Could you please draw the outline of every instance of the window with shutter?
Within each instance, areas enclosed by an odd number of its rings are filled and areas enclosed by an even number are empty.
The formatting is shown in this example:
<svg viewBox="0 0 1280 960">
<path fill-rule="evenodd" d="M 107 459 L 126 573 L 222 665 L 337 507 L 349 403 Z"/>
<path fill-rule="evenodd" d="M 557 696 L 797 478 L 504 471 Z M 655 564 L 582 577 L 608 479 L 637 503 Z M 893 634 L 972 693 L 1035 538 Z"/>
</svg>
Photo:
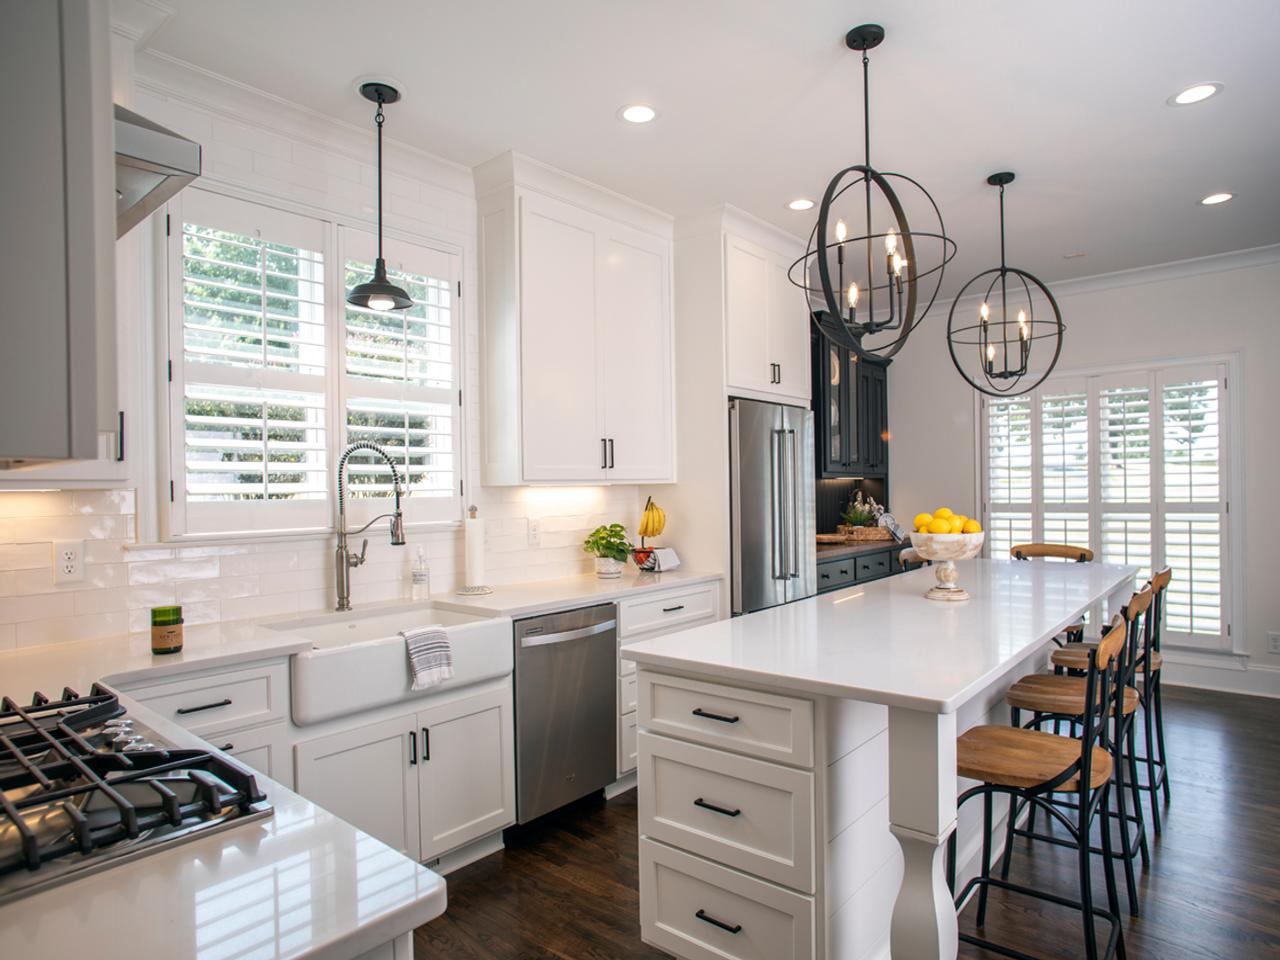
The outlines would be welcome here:
<svg viewBox="0 0 1280 960">
<path fill-rule="evenodd" d="M 1166 643 L 1203 649 L 1227 649 L 1231 645 L 1228 628 L 1231 518 L 1227 509 L 1225 366 L 1183 363 L 1084 377 L 1051 377 L 1037 390 L 1023 397 L 985 401 L 984 497 L 989 556 L 1004 557 L 1013 542 L 1039 540 L 1092 546 L 1101 561 L 1137 565 L 1144 580 L 1158 567 L 1171 565 L 1174 574 L 1167 601 Z"/>
</svg>

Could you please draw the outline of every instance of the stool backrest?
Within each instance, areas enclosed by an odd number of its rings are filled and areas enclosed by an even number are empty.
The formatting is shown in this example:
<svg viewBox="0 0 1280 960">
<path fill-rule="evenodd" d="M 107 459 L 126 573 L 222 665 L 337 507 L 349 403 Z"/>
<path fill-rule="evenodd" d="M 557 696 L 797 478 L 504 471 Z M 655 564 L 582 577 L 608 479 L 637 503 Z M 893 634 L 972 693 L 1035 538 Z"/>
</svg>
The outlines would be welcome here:
<svg viewBox="0 0 1280 960">
<path fill-rule="evenodd" d="M 1152 646 L 1151 619 L 1149 615 L 1154 595 L 1153 587 L 1149 584 L 1134 594 L 1122 610 L 1122 615 L 1127 626 L 1125 648 L 1119 659 L 1119 673 L 1121 682 L 1125 685 L 1133 685 L 1136 675 L 1137 665 L 1149 663 Z"/>
<path fill-rule="evenodd" d="M 1109 746 L 1106 718 L 1110 710 L 1114 709 L 1118 717 L 1122 708 L 1125 685 L 1117 668 L 1119 661 L 1123 658 L 1127 637 L 1127 624 L 1121 616 L 1116 615 L 1088 662 L 1081 736 L 1082 751 L 1079 766 L 1081 784 L 1089 785 L 1094 742 L 1098 742 L 1105 748 Z M 1061 782 L 1074 771 L 1067 771 L 1054 780 Z"/>
<path fill-rule="evenodd" d="M 1093 551 L 1086 547 L 1081 547 L 1065 544 L 1033 543 L 1017 544 L 1010 548 L 1010 555 L 1013 559 L 1024 560 L 1035 558 L 1057 558 L 1082 562 L 1091 562 L 1094 557 Z"/>
<path fill-rule="evenodd" d="M 1155 572 L 1151 578 L 1150 585 L 1153 592 L 1153 600 L 1150 614 L 1152 639 L 1151 644 L 1151 650 L 1160 651 L 1161 635 L 1163 619 L 1165 592 L 1172 579 L 1173 573 L 1169 566 Z"/>
</svg>

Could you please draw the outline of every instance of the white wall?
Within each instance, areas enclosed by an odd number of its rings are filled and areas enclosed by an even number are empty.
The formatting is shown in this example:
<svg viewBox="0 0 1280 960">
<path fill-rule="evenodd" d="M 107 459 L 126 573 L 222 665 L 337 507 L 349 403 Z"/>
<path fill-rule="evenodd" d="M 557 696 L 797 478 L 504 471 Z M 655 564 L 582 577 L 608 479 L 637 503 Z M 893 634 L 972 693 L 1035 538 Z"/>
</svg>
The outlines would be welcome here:
<svg viewBox="0 0 1280 960">
<path fill-rule="evenodd" d="M 1054 288 L 1067 326 L 1059 369 L 1075 371 L 1112 364 L 1239 353 L 1241 378 L 1229 388 L 1243 393 L 1242 421 L 1233 424 L 1232 443 L 1242 451 L 1244 504 L 1232 503 L 1232 512 L 1242 517 L 1244 569 L 1235 573 L 1244 597 L 1244 617 L 1232 629 L 1244 632 L 1250 677 L 1243 676 L 1245 663 L 1229 657 L 1220 674 L 1198 669 L 1213 659 L 1195 656 L 1198 667 L 1183 666 L 1181 679 L 1227 688 L 1280 693 L 1280 656 L 1269 653 L 1267 631 L 1280 631 L 1280 592 L 1275 589 L 1275 571 L 1280 568 L 1280 438 L 1277 421 L 1280 401 L 1280 246 L 1262 250 L 1060 284 Z M 940 304 L 913 336 L 891 368 L 890 387 L 893 444 L 891 501 L 904 516 L 943 504 L 972 515 L 977 513 L 975 411 L 974 392 L 953 368 L 945 343 L 946 304 Z M 1170 669 L 1169 680 L 1178 679 L 1178 670 Z"/>
<path fill-rule="evenodd" d="M 332 536 L 274 542 L 188 545 L 156 544 L 155 508 L 168 503 L 157 495 L 157 473 L 140 434 L 155 435 L 154 424 L 134 427 L 128 490 L 0 494 L 0 647 L 113 636 L 147 628 L 150 606 L 178 602 L 190 624 L 322 609 L 333 604 Z M 452 244 L 462 249 L 464 354 L 464 440 L 467 502 L 476 504 L 486 521 L 486 579 L 495 585 L 589 572 L 590 560 L 579 547 L 589 529 L 614 520 L 636 529 L 640 507 L 637 487 L 487 488 L 479 486 L 479 357 L 475 198 L 472 171 L 394 142 L 394 107 L 389 111 L 384 180 L 387 227 L 411 238 Z M 206 186 L 224 185 L 374 225 L 373 124 L 355 127 L 317 116 L 262 94 L 145 54 L 139 57 L 135 77 L 121 69 L 128 48 L 116 41 L 117 80 L 141 114 L 203 144 Z M 407 569 L 417 545 L 423 543 L 431 564 L 434 591 L 453 590 L 463 565 L 460 528 L 409 528 L 407 548 L 392 548 L 384 535 L 371 531 L 368 563 L 353 573 L 353 601 L 358 605 L 407 596 Z M 86 580 L 55 587 L 50 570 L 53 540 L 86 540 Z M 539 545 L 529 545 L 528 521 L 539 519 Z M 145 391 L 163 378 L 153 366 L 143 376 Z M 143 420 L 154 414 L 154 399 L 139 402 Z M 144 274 L 154 264 L 142 256 Z"/>
</svg>

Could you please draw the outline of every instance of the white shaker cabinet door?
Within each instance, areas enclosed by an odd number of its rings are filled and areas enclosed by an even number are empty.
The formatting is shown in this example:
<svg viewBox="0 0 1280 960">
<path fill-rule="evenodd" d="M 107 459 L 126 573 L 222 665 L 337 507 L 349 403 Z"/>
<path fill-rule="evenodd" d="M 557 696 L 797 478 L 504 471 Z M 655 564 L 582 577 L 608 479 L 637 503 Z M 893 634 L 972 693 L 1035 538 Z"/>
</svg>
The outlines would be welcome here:
<svg viewBox="0 0 1280 960">
<path fill-rule="evenodd" d="M 797 400 L 806 406 L 810 402 L 811 394 L 810 319 L 805 293 L 788 280 L 789 261 L 775 255 L 770 263 L 770 291 L 769 352 L 771 361 L 777 364 L 777 383 L 773 388 L 777 393 Z"/>
<path fill-rule="evenodd" d="M 527 192 L 520 198 L 520 332 L 522 399 L 521 407 L 523 476 L 526 481 L 596 482 L 606 479 L 605 434 L 600 420 L 598 351 L 596 325 L 598 218 L 574 206 Z"/>
<path fill-rule="evenodd" d="M 512 824 L 515 818 L 514 743 L 511 688 L 509 684 L 500 689 L 447 702 L 418 713 L 421 756 L 420 771 L 421 859 L 425 861 Z"/>
<path fill-rule="evenodd" d="M 296 790 L 303 796 L 411 858 L 420 859 L 419 826 L 419 752 L 421 748 L 415 714 L 408 715 L 301 742 L 295 746 Z"/>
<path fill-rule="evenodd" d="M 608 478 L 616 482 L 673 480 L 674 439 L 672 338 L 669 277 L 669 242 L 614 223 L 607 223 L 600 238 L 598 327 L 605 433 L 607 438 Z"/>
<path fill-rule="evenodd" d="M 727 380 L 728 388 L 772 392 L 776 390 L 773 359 L 770 355 L 769 320 L 772 282 L 769 252 L 764 249 L 732 234 L 725 234 L 725 281 Z"/>
</svg>

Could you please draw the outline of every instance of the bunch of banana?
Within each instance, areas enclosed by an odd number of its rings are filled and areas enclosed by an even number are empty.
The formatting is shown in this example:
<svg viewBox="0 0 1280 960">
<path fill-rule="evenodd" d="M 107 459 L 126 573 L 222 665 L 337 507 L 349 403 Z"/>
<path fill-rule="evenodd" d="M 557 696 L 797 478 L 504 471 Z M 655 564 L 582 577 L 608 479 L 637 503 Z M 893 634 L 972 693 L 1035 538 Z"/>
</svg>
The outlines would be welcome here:
<svg viewBox="0 0 1280 960">
<path fill-rule="evenodd" d="M 643 547 L 645 537 L 655 537 L 661 535 L 665 527 L 666 519 L 665 511 L 654 503 L 651 497 L 648 497 L 640 522 L 638 532 L 641 538 Z"/>
</svg>

